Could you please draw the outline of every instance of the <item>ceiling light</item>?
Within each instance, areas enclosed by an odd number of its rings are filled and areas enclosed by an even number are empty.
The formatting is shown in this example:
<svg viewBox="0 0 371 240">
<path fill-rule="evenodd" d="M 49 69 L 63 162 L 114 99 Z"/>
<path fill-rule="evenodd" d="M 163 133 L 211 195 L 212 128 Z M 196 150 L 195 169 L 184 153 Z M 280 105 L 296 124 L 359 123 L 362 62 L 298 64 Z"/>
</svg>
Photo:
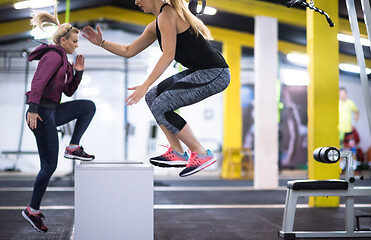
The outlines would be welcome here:
<svg viewBox="0 0 371 240">
<path fill-rule="evenodd" d="M 281 78 L 283 81 L 285 85 L 292 86 L 307 86 L 309 83 L 309 75 L 307 71 L 306 70 L 288 69 L 282 69 L 281 72 Z"/>
<path fill-rule="evenodd" d="M 337 36 L 337 38 L 338 40 L 343 42 L 352 43 L 354 44 L 355 41 L 353 36 L 339 33 Z M 370 41 L 368 39 L 362 38 L 360 40 L 362 45 L 365 46 L 370 46 Z"/>
<path fill-rule="evenodd" d="M 24 1 L 15 3 L 14 6 L 15 9 L 35 8 L 42 8 L 52 6 L 54 6 L 55 2 L 55 0 L 27 0 L 29 1 Z"/>
<path fill-rule="evenodd" d="M 359 66 L 350 64 L 339 64 L 339 66 L 340 70 L 354 73 L 358 73 L 358 74 L 360 73 L 360 69 Z M 367 68 L 366 69 L 366 74 L 370 74 L 371 73 L 371 69 Z"/>
<path fill-rule="evenodd" d="M 52 37 L 52 36 L 56 30 L 57 27 L 55 26 L 47 26 L 43 28 L 43 30 L 39 28 L 35 28 L 31 30 L 31 34 L 34 38 L 35 39 L 46 39 Z"/>
<path fill-rule="evenodd" d="M 306 54 L 296 53 L 290 53 L 286 56 L 289 61 L 295 64 L 300 66 L 304 66 L 304 67 L 308 65 L 309 63 L 309 58 Z"/>
<path fill-rule="evenodd" d="M 204 13 L 202 14 L 211 15 L 215 15 L 217 12 L 218 11 L 214 8 L 206 6 L 204 10 Z M 200 12 L 202 8 L 202 6 L 200 5 L 197 6 L 197 11 Z"/>
<path fill-rule="evenodd" d="M 203 14 L 210 15 L 214 15 L 218 12 L 217 11 L 215 8 L 206 6 L 204 10 Z M 200 12 L 202 9 L 202 5 L 197 5 L 197 12 Z M 187 5 L 188 7 L 188 2 Z"/>
</svg>

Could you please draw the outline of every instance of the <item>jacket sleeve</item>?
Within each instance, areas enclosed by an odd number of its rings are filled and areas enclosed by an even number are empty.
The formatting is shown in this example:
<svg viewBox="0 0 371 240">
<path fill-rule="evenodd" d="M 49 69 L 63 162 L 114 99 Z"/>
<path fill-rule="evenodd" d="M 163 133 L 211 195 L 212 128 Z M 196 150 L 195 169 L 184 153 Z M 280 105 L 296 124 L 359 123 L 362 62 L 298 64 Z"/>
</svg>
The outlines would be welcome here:
<svg viewBox="0 0 371 240">
<path fill-rule="evenodd" d="M 71 80 L 68 80 L 66 84 L 65 84 L 63 89 L 63 93 L 70 97 L 71 96 L 72 96 L 77 89 L 81 81 L 83 73 L 83 71 L 76 71 L 74 75 Z"/>
<path fill-rule="evenodd" d="M 33 112 L 37 112 L 37 109 L 42 95 L 45 88 L 49 81 L 52 77 L 59 69 L 61 67 L 62 61 L 60 54 L 54 51 L 48 51 L 40 60 L 38 66 L 32 80 L 31 85 L 31 90 L 29 96 L 29 101 L 30 107 L 29 111 Z"/>
</svg>

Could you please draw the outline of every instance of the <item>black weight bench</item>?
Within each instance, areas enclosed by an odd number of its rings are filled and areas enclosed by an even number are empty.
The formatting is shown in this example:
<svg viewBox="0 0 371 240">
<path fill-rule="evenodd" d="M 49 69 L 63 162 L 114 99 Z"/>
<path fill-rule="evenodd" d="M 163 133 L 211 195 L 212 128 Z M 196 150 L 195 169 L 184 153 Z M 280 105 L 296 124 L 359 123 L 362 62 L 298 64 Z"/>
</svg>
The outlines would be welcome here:
<svg viewBox="0 0 371 240">
<path fill-rule="evenodd" d="M 287 184 L 287 188 L 297 191 L 304 190 L 347 190 L 348 188 L 348 182 L 344 180 L 297 180 L 293 181 L 289 181 Z"/>
</svg>

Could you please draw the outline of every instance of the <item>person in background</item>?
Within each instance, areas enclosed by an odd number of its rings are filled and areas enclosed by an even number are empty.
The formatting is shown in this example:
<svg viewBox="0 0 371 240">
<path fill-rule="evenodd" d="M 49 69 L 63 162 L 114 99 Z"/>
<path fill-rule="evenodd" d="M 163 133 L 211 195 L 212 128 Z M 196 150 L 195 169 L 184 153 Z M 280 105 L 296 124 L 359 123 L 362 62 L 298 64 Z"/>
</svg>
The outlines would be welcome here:
<svg viewBox="0 0 371 240">
<path fill-rule="evenodd" d="M 358 121 L 359 117 L 359 112 L 355 103 L 347 97 L 347 90 L 343 87 L 342 86 L 339 90 L 339 129 L 340 135 L 341 145 L 345 147 L 349 145 L 349 141 L 351 141 L 352 132 L 353 124 L 352 124 L 354 119 L 354 123 Z"/>
<path fill-rule="evenodd" d="M 356 169 L 356 142 L 354 130 L 354 123 L 358 121 L 359 117 L 359 112 L 356 105 L 352 100 L 347 97 L 347 90 L 342 86 L 339 90 L 339 127 L 340 149 L 350 149 L 353 153 L 355 159 L 353 169 Z M 343 170 L 345 167 L 345 161 L 340 162 L 340 166 Z"/>
<path fill-rule="evenodd" d="M 130 58 L 147 48 L 157 39 L 163 53 L 152 72 L 143 84 L 129 89 L 135 91 L 125 100 L 128 105 L 136 104 L 144 97 L 157 123 L 166 136 L 170 144 L 166 153 L 150 159 L 151 164 L 161 167 L 186 167 L 179 173 L 181 177 L 189 176 L 215 163 L 216 159 L 211 151 L 203 147 L 193 133 L 188 123 L 178 114 L 174 110 L 200 101 L 215 94 L 222 92 L 230 84 L 230 73 L 229 68 L 221 54 L 214 50 L 207 40 L 213 39 L 208 28 L 196 17 L 191 13 L 183 0 L 135 0 L 135 4 L 141 8 L 145 13 L 152 13 L 157 18 L 147 26 L 142 34 L 132 43 L 126 46 L 105 40 L 98 26 L 96 31 L 88 25 L 82 29 L 83 36 L 96 45 L 100 46 L 108 51 L 120 56 Z M 174 59 L 188 69 L 166 79 L 149 90 L 150 86 L 162 75 Z M 191 150 L 190 158 L 182 147 L 180 140 Z"/>
<path fill-rule="evenodd" d="M 22 212 L 22 216 L 39 232 L 47 232 L 48 229 L 43 222 L 45 217 L 40 210 L 41 201 L 48 185 L 51 177 L 57 167 L 59 144 L 57 127 L 76 119 L 76 122 L 70 143 L 66 148 L 64 156 L 67 158 L 90 161 L 95 157 L 86 153 L 79 143 L 81 138 L 91 121 L 95 113 L 95 104 L 89 100 L 78 100 L 62 103 L 60 103 L 62 94 L 63 93 L 69 96 L 73 95 L 81 81 L 84 68 L 84 57 L 78 54 L 74 63 L 70 64 L 67 58 L 67 54 L 72 54 L 78 46 L 79 30 L 68 23 L 60 24 L 57 17 L 56 4 L 54 16 L 48 13 L 35 13 L 31 21 L 32 25 L 42 28 L 43 24 L 53 24 L 58 25 L 52 39 L 56 45 L 51 45 L 43 44 L 30 53 L 28 61 L 39 60 L 39 62 L 31 84 L 31 90 L 26 93 L 29 107 L 26 115 L 27 123 L 34 134 L 37 144 L 41 168 L 35 180 L 31 201 L 29 206 Z"/>
</svg>

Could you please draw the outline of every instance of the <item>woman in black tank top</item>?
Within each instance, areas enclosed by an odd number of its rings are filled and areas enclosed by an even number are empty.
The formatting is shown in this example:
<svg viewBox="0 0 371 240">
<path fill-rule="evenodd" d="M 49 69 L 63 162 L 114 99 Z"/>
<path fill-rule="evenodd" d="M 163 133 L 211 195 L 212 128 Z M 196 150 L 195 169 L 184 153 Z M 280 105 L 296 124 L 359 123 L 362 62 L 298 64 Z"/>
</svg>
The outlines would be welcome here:
<svg viewBox="0 0 371 240">
<path fill-rule="evenodd" d="M 129 58 L 134 56 L 148 47 L 157 39 L 163 53 L 153 70 L 143 84 L 129 89 L 135 91 L 125 100 L 128 105 L 136 104 L 144 96 L 149 107 L 159 126 L 166 136 L 170 145 L 166 153 L 150 159 L 151 164 L 161 167 L 186 167 L 180 174 L 181 177 L 189 176 L 213 164 L 216 160 L 212 152 L 204 148 L 193 134 L 189 125 L 183 118 L 173 111 L 181 107 L 193 104 L 222 91 L 230 84 L 230 74 L 228 66 L 221 54 L 212 48 L 208 41 L 212 39 L 210 32 L 202 22 L 190 12 L 182 0 L 135 0 L 135 4 L 146 13 L 151 13 L 156 16 L 156 20 L 150 23 L 139 37 L 132 43 L 128 45 L 123 45 L 107 41 L 103 37 L 99 27 L 95 30 L 89 26 L 82 28 L 83 36 L 93 43 L 114 54 Z M 163 81 L 149 90 L 150 86 L 159 78 L 172 62 L 174 59 L 188 69 Z M 189 148 L 191 157 L 182 148 L 181 141 Z"/>
</svg>

